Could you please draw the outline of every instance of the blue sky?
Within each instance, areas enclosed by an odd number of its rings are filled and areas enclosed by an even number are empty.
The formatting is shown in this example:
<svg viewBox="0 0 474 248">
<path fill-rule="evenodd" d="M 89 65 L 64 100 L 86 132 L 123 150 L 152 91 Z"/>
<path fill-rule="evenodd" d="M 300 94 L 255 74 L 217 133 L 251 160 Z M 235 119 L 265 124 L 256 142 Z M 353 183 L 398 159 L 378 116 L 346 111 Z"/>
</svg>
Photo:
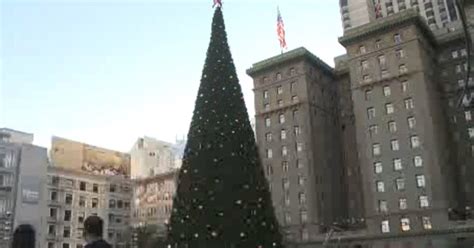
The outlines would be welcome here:
<svg viewBox="0 0 474 248">
<path fill-rule="evenodd" d="M 7 127 L 35 134 L 35 143 L 49 148 L 52 135 L 59 136 L 121 151 L 128 151 L 139 136 L 148 135 L 163 140 L 173 142 L 176 136 L 185 136 L 190 122 L 210 35 L 210 26 L 213 12 L 211 0 L 172 0 L 167 1 L 151 0 L 55 0 L 0 0 L 0 127 Z M 337 0 L 224 0 L 224 14 L 230 47 L 244 93 L 250 116 L 254 115 L 252 79 L 244 73 L 254 63 L 280 53 L 276 32 L 276 6 L 279 5 L 285 24 L 289 49 L 304 46 L 332 66 L 334 57 L 345 52 L 336 40 L 342 33 Z"/>
</svg>

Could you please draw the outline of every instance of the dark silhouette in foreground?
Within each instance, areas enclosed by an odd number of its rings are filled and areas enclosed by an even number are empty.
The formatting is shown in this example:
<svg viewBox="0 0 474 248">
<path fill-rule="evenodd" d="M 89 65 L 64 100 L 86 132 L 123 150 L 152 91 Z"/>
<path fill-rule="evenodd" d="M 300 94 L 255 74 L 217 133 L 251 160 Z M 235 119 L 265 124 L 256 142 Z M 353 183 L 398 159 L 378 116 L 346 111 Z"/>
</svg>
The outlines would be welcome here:
<svg viewBox="0 0 474 248">
<path fill-rule="evenodd" d="M 87 243 L 85 247 L 86 248 L 111 248 L 112 246 L 106 242 L 103 238 L 103 221 L 100 217 L 96 216 L 90 216 L 85 220 L 84 225 L 84 237 Z"/>
<path fill-rule="evenodd" d="M 33 227 L 31 225 L 27 224 L 23 224 L 23 225 L 18 226 L 14 232 L 13 237 L 12 248 L 34 248 L 35 246 L 35 231 Z"/>
</svg>

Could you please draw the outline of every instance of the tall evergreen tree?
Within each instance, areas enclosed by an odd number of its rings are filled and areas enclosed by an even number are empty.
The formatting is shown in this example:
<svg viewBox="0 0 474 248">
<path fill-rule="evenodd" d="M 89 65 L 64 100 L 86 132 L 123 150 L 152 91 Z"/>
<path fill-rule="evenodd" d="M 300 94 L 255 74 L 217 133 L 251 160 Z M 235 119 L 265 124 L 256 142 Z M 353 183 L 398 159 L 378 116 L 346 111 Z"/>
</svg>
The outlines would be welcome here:
<svg viewBox="0 0 474 248">
<path fill-rule="evenodd" d="M 227 37 L 221 8 L 217 7 L 213 17 L 211 38 L 204 67 L 184 155 L 182 167 L 179 173 L 177 191 L 168 228 L 168 243 L 170 247 L 187 248 L 271 248 L 282 247 L 282 239 L 275 216 L 268 187 L 261 164 L 240 85 L 227 41 Z"/>
</svg>

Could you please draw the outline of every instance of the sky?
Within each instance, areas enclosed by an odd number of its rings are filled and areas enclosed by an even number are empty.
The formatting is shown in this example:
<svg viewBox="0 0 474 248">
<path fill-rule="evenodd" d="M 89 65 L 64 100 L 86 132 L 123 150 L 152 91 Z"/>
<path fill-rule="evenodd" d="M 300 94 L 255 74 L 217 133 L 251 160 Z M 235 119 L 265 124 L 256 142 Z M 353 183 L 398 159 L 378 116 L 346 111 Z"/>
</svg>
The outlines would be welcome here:
<svg viewBox="0 0 474 248">
<path fill-rule="evenodd" d="M 0 0 L 0 126 L 35 134 L 35 145 L 49 147 L 53 135 L 119 151 L 128 152 L 138 137 L 149 136 L 173 143 L 177 137 L 185 137 L 189 127 L 209 41 L 213 11 L 211 0 Z M 223 0 L 223 11 L 229 43 L 250 116 L 254 117 L 253 81 L 245 72 L 252 64 L 279 54 L 280 50 L 276 32 L 276 10 L 278 4 L 285 24 L 286 36 L 289 50 L 303 46 L 333 67 L 333 57 L 345 53 L 344 49 L 337 41 L 342 31 L 337 0 Z"/>
</svg>

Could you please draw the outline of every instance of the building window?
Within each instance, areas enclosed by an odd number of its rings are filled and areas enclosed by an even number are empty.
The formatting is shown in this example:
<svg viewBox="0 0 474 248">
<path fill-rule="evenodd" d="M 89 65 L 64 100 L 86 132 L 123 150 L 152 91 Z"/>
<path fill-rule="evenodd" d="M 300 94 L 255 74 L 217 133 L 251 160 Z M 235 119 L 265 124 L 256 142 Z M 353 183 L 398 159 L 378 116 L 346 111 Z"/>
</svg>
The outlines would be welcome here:
<svg viewBox="0 0 474 248">
<path fill-rule="evenodd" d="M 389 96 L 391 95 L 391 90 L 389 86 L 384 86 L 383 88 L 383 92 L 384 96 L 388 97 Z"/>
<path fill-rule="evenodd" d="M 414 166 L 417 167 L 422 167 L 423 165 L 423 161 L 421 157 L 422 156 L 415 156 L 413 160 L 414 162 Z"/>
<path fill-rule="evenodd" d="M 394 113 L 394 108 L 393 104 L 389 103 L 385 105 L 386 111 L 387 114 L 391 114 Z"/>
<path fill-rule="evenodd" d="M 399 144 L 398 140 L 391 140 L 391 150 L 394 151 L 398 151 L 399 149 Z"/>
<path fill-rule="evenodd" d="M 282 171 L 285 173 L 287 173 L 289 169 L 289 166 L 287 161 L 283 161 L 282 164 Z"/>
<path fill-rule="evenodd" d="M 399 72 L 400 74 L 404 74 L 408 72 L 407 66 L 404 64 L 403 64 L 399 66 Z"/>
<path fill-rule="evenodd" d="M 409 109 L 413 109 L 414 107 L 414 102 L 412 98 L 408 98 L 404 100 L 405 108 L 409 110 Z"/>
<path fill-rule="evenodd" d="M 93 191 L 94 193 L 98 193 L 99 192 L 99 188 L 98 184 L 93 184 Z"/>
<path fill-rule="evenodd" d="M 402 38 L 400 34 L 398 34 L 398 33 L 394 35 L 394 41 L 397 45 L 398 44 L 402 42 Z"/>
<path fill-rule="evenodd" d="M 299 195 L 299 203 L 302 205 L 306 204 L 306 197 L 304 192 L 300 192 Z"/>
<path fill-rule="evenodd" d="M 50 194 L 50 200 L 53 201 L 57 201 L 58 195 L 59 194 L 55 191 L 51 191 Z M 4 183 L 0 184 L 3 185 L 3 184 Z"/>
<path fill-rule="evenodd" d="M 63 229 L 63 237 L 65 238 L 69 238 L 71 233 L 71 230 L 69 226 L 65 226 Z"/>
<path fill-rule="evenodd" d="M 387 201 L 385 200 L 379 200 L 378 202 L 379 208 L 379 212 L 385 213 L 383 212 L 388 212 L 388 208 Z"/>
<path fill-rule="evenodd" d="M 294 130 L 295 136 L 297 136 L 301 134 L 301 128 L 298 126 L 294 126 Z"/>
<path fill-rule="evenodd" d="M 366 90 L 365 93 L 365 100 L 371 100 L 372 92 L 371 90 Z"/>
<path fill-rule="evenodd" d="M 278 107 L 283 107 L 283 100 L 279 100 L 277 101 Z"/>
<path fill-rule="evenodd" d="M 279 95 L 283 93 L 283 89 L 282 86 L 278 86 L 277 89 L 277 94 Z"/>
<path fill-rule="evenodd" d="M 303 164 L 300 159 L 297 159 L 296 162 L 296 166 L 299 170 L 300 169 L 304 167 Z"/>
<path fill-rule="evenodd" d="M 389 221 L 387 220 L 383 220 L 381 223 L 381 232 L 384 233 L 388 233 L 390 232 Z"/>
<path fill-rule="evenodd" d="M 298 117 L 298 112 L 299 114 L 298 110 L 294 110 L 293 113 L 293 119 L 296 121 Z"/>
<path fill-rule="evenodd" d="M 265 125 L 266 127 L 270 127 L 271 123 L 271 119 L 268 117 L 266 118 L 265 119 Z"/>
<path fill-rule="evenodd" d="M 113 193 L 116 192 L 116 185 L 115 184 L 111 184 L 109 188 L 109 192 Z"/>
<path fill-rule="evenodd" d="M 65 210 L 64 213 L 64 221 L 71 221 L 72 211 L 70 210 Z"/>
<path fill-rule="evenodd" d="M 265 138 L 267 142 L 271 142 L 272 140 L 272 133 L 266 133 L 265 136 Z"/>
<path fill-rule="evenodd" d="M 372 147 L 372 152 L 373 156 L 380 156 L 381 154 L 381 148 L 380 144 L 376 143 L 378 144 L 373 144 Z"/>
<path fill-rule="evenodd" d="M 292 96 L 292 103 L 296 103 L 299 102 L 299 97 L 295 95 L 296 96 Z"/>
<path fill-rule="evenodd" d="M 388 70 L 383 70 L 382 69 L 381 74 L 382 79 L 386 79 L 386 78 L 390 77 L 390 74 Z"/>
<path fill-rule="evenodd" d="M 287 156 L 288 152 L 287 147 L 286 146 L 282 146 L 281 155 L 283 156 Z"/>
<path fill-rule="evenodd" d="M 405 231 L 410 231 L 410 222 L 409 218 L 408 218 L 404 217 L 406 218 L 401 218 L 400 223 L 401 221 L 401 227 L 402 231 L 407 232 Z"/>
<path fill-rule="evenodd" d="M 114 199 L 110 199 L 112 200 L 109 200 L 109 208 L 115 208 L 116 206 L 116 201 Z"/>
<path fill-rule="evenodd" d="M 298 182 L 300 186 L 304 186 L 306 180 L 304 176 L 299 175 L 298 178 Z"/>
<path fill-rule="evenodd" d="M 296 82 L 291 82 L 290 86 L 290 90 L 291 92 L 295 92 L 296 90 Z"/>
<path fill-rule="evenodd" d="M 462 71 L 462 67 L 459 63 L 457 66 L 456 64 L 456 73 L 461 73 Z"/>
<path fill-rule="evenodd" d="M 47 248 L 56 248 L 55 243 L 49 242 L 47 244 Z"/>
<path fill-rule="evenodd" d="M 82 212 L 78 214 L 78 221 L 79 223 L 83 223 L 84 222 L 85 214 L 86 213 Z"/>
<path fill-rule="evenodd" d="M 292 76 L 296 74 L 296 69 L 294 68 L 290 68 L 290 75 Z"/>
<path fill-rule="evenodd" d="M 376 181 L 376 188 L 377 192 L 385 192 L 384 182 L 382 181 Z"/>
<path fill-rule="evenodd" d="M 425 208 L 429 207 L 429 203 L 428 198 L 426 195 L 421 195 L 423 196 L 419 196 L 419 200 L 420 208 Z"/>
<path fill-rule="evenodd" d="M 404 92 L 404 93 L 408 91 L 408 81 L 402 81 L 401 84 L 402 92 Z"/>
<path fill-rule="evenodd" d="M 452 53 L 452 58 L 455 58 L 453 59 L 458 58 L 458 52 L 459 51 L 456 50 L 452 51 L 451 55 Z"/>
<path fill-rule="evenodd" d="M 285 140 L 287 136 L 286 135 L 286 130 L 284 129 L 282 129 L 280 133 L 280 136 L 281 140 Z"/>
<path fill-rule="evenodd" d="M 402 160 L 398 158 L 394 159 L 393 160 L 393 167 L 395 171 L 399 171 L 403 169 L 402 162 Z"/>
<path fill-rule="evenodd" d="M 285 222 L 287 225 L 291 224 L 291 216 L 289 212 L 285 212 L 284 214 Z"/>
<path fill-rule="evenodd" d="M 284 200 L 285 202 L 285 206 L 290 206 L 290 198 L 289 194 L 285 193 Z"/>
<path fill-rule="evenodd" d="M 91 205 L 92 208 L 98 208 L 98 199 L 96 198 L 92 198 Z"/>
<path fill-rule="evenodd" d="M 80 184 L 80 190 L 82 191 L 86 191 L 86 182 L 81 181 Z"/>
<path fill-rule="evenodd" d="M 51 235 L 56 235 L 56 226 L 54 225 L 49 225 L 48 228 L 48 234 Z"/>
<path fill-rule="evenodd" d="M 69 243 L 63 243 L 62 248 L 70 248 L 70 247 Z"/>
<path fill-rule="evenodd" d="M 459 88 L 461 88 L 465 87 L 465 83 L 464 79 L 459 79 L 457 83 Z"/>
<path fill-rule="evenodd" d="M 296 148 L 297 152 L 301 152 L 303 149 L 303 143 L 299 142 L 297 143 L 296 144 Z"/>
<path fill-rule="evenodd" d="M 282 186 L 284 190 L 288 190 L 290 186 L 290 182 L 288 178 L 283 178 L 282 181 Z"/>
<path fill-rule="evenodd" d="M 268 99 L 269 97 L 269 93 L 266 89 L 264 92 L 263 90 L 263 97 L 264 99 Z"/>
<path fill-rule="evenodd" d="M 416 124 L 416 120 L 415 117 L 409 117 L 407 118 L 408 126 L 411 130 L 412 129 L 415 128 Z"/>
<path fill-rule="evenodd" d="M 266 168 L 267 174 L 268 176 L 272 176 L 273 174 L 273 167 L 271 165 L 267 165 Z"/>
<path fill-rule="evenodd" d="M 402 210 L 406 210 L 407 208 L 407 199 L 405 198 L 400 198 L 399 201 L 399 209 Z"/>
<path fill-rule="evenodd" d="M 276 75 L 276 79 L 279 80 L 281 80 L 282 76 L 281 77 L 281 73 L 277 73 Z"/>
<path fill-rule="evenodd" d="M 432 228 L 431 218 L 427 216 L 423 216 L 422 219 L 423 228 L 426 230 L 431 230 Z"/>
<path fill-rule="evenodd" d="M 385 55 L 379 55 L 378 58 L 378 62 L 381 68 L 385 68 L 386 66 L 386 59 Z"/>
<path fill-rule="evenodd" d="M 273 157 L 272 150 L 273 149 L 266 149 L 266 157 L 269 159 Z"/>
<path fill-rule="evenodd" d="M 403 49 L 397 49 L 395 52 L 397 58 L 400 59 L 405 58 L 405 54 Z"/>
<path fill-rule="evenodd" d="M 369 69 L 369 64 L 367 60 L 363 60 L 362 62 L 361 60 L 361 67 L 363 71 L 365 71 Z"/>
<path fill-rule="evenodd" d="M 268 104 L 264 104 L 264 109 L 265 111 L 269 111 L 270 109 L 270 104 L 266 103 Z"/>
<path fill-rule="evenodd" d="M 464 71 L 467 71 L 468 69 L 467 63 L 466 61 L 463 65 L 464 69 Z"/>
<path fill-rule="evenodd" d="M 416 175 L 416 179 L 417 187 L 422 188 L 426 187 L 425 186 L 425 176 L 423 175 Z"/>
<path fill-rule="evenodd" d="M 365 45 L 364 47 L 363 45 L 359 47 L 359 51 L 361 54 L 365 54 L 366 52 L 366 50 Z"/>
<path fill-rule="evenodd" d="M 382 47 L 382 40 L 381 39 L 377 39 L 375 42 L 375 46 L 378 50 L 379 49 Z"/>
<path fill-rule="evenodd" d="M 375 116 L 375 108 L 371 107 L 372 108 L 368 108 L 367 111 L 367 115 L 369 120 L 374 118 Z"/>
<path fill-rule="evenodd" d="M 405 189 L 405 182 L 404 178 L 398 178 L 395 180 L 396 188 L 399 191 L 401 191 Z"/>
<path fill-rule="evenodd" d="M 85 207 L 86 205 L 86 200 L 84 196 L 80 196 L 79 199 L 79 206 L 81 207 Z"/>
<path fill-rule="evenodd" d="M 472 120 L 472 116 L 471 111 L 467 110 L 469 111 L 466 111 L 464 112 L 465 116 L 465 120 L 467 121 L 471 121 Z"/>
<path fill-rule="evenodd" d="M 378 126 L 376 125 L 371 125 L 369 128 L 369 133 L 370 137 L 374 137 L 378 132 Z"/>
<path fill-rule="evenodd" d="M 363 81 L 366 83 L 370 82 L 371 80 L 371 79 L 370 75 L 364 75 L 363 77 Z"/>
<path fill-rule="evenodd" d="M 469 138 L 473 139 L 474 137 L 474 128 L 470 127 L 469 129 L 468 127 L 468 132 Z"/>
<path fill-rule="evenodd" d="M 305 229 L 302 229 L 301 233 L 301 237 L 302 241 L 307 241 L 309 238 L 309 234 L 308 230 L 304 228 Z"/>
<path fill-rule="evenodd" d="M 376 174 L 379 174 L 383 172 L 383 169 L 382 162 L 375 162 L 374 165 L 374 170 Z"/>
<path fill-rule="evenodd" d="M 395 121 L 392 121 L 388 122 L 388 128 L 391 133 L 395 133 L 397 130 L 397 126 Z"/>
<path fill-rule="evenodd" d="M 57 209 L 55 208 L 50 208 L 49 211 L 50 209 L 49 217 L 55 219 L 57 218 Z"/>
<path fill-rule="evenodd" d="M 286 123 L 285 122 L 285 118 L 284 114 L 280 114 L 279 116 L 279 120 L 280 124 Z"/>
<path fill-rule="evenodd" d="M 302 224 L 307 223 L 308 219 L 308 216 L 307 211 L 303 210 L 301 210 L 300 213 L 300 220 Z"/>
<path fill-rule="evenodd" d="M 411 136 L 410 138 L 411 148 L 418 148 L 420 145 L 419 137 L 415 135 L 416 136 Z"/>
</svg>

